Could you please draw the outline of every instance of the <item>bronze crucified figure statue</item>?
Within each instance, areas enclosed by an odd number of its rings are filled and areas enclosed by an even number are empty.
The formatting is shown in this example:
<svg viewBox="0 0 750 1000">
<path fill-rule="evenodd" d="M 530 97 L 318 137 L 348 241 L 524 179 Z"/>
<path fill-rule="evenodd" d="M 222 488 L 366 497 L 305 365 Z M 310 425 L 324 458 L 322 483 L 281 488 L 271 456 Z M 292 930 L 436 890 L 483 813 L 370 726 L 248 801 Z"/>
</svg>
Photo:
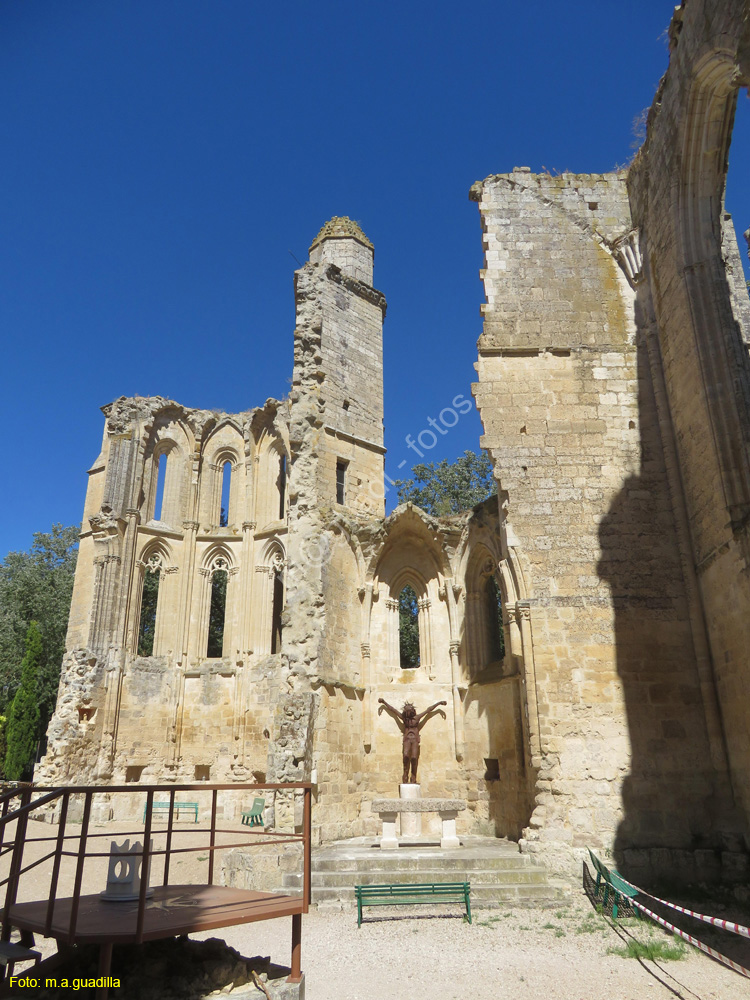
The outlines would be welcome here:
<svg viewBox="0 0 750 1000">
<path fill-rule="evenodd" d="M 420 750 L 420 731 L 427 719 L 438 707 L 447 705 L 447 701 L 440 701 L 432 705 L 421 713 L 417 714 L 416 709 L 412 703 L 406 702 L 401 713 L 382 698 L 377 701 L 384 706 L 389 712 L 403 724 L 403 763 L 404 767 L 402 783 L 417 783 L 417 773 Z"/>
</svg>

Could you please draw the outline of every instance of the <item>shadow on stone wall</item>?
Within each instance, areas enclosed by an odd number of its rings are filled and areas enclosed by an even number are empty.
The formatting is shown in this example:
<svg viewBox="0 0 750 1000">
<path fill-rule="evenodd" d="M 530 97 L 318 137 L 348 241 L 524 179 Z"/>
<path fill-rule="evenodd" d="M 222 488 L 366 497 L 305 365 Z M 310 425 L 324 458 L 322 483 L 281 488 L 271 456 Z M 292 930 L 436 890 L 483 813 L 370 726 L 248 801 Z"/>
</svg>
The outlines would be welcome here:
<svg viewBox="0 0 750 1000">
<path fill-rule="evenodd" d="M 625 874 L 639 885 L 668 880 L 690 882 L 727 877 L 727 864 L 722 877 L 722 848 L 729 846 L 721 835 L 721 818 L 726 812 L 711 759 L 675 521 L 643 324 L 639 324 L 637 355 L 638 415 L 641 455 L 640 472 L 627 478 L 599 527 L 599 577 L 609 585 L 614 611 L 614 633 L 618 674 L 621 680 L 632 756 L 630 770 L 622 784 L 623 817 L 618 826 L 615 842 L 616 859 Z"/>
<path fill-rule="evenodd" d="M 517 841 L 529 824 L 533 807 L 533 797 L 527 774 L 523 732 L 521 722 L 521 706 L 518 700 L 516 684 L 502 683 L 472 685 L 467 700 L 475 701 L 478 718 L 487 726 L 490 740 L 488 756 L 475 764 L 483 774 L 479 790 L 486 792 L 489 821 L 494 835 Z"/>
</svg>

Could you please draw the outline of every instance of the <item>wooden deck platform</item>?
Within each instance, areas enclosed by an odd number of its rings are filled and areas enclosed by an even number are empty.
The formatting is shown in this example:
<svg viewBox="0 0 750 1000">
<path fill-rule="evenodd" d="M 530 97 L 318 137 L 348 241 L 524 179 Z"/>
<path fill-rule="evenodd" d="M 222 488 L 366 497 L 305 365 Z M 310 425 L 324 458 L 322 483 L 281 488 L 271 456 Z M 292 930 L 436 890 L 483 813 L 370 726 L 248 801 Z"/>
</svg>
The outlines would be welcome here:
<svg viewBox="0 0 750 1000">
<path fill-rule="evenodd" d="M 145 902 L 143 940 L 153 940 L 227 926 L 300 914 L 305 911 L 302 897 L 245 890 L 213 885 L 168 885 L 154 888 L 153 896 Z M 46 934 L 64 944 L 131 943 L 136 940 L 138 901 L 126 902 L 103 901 L 99 895 L 85 895 L 80 897 L 73 939 L 69 937 L 73 897 L 55 900 L 51 929 Z M 13 903 L 8 910 L 9 923 L 20 930 L 45 934 L 48 901 Z"/>
</svg>

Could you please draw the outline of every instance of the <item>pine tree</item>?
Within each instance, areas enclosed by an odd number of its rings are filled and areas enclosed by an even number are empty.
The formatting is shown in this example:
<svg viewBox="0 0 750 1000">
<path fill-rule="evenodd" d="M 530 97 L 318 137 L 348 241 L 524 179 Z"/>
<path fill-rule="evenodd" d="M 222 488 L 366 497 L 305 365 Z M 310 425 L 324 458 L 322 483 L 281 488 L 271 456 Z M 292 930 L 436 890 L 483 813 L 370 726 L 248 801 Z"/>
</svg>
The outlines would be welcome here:
<svg viewBox="0 0 750 1000">
<path fill-rule="evenodd" d="M 37 691 L 38 675 L 43 662 L 43 645 L 41 633 L 36 622 L 31 620 L 26 637 L 26 652 L 21 667 L 21 681 L 20 686 L 11 704 L 7 724 L 7 752 L 5 760 L 5 777 L 10 780 L 29 780 L 32 774 L 37 743 L 37 733 L 40 717 Z"/>
</svg>

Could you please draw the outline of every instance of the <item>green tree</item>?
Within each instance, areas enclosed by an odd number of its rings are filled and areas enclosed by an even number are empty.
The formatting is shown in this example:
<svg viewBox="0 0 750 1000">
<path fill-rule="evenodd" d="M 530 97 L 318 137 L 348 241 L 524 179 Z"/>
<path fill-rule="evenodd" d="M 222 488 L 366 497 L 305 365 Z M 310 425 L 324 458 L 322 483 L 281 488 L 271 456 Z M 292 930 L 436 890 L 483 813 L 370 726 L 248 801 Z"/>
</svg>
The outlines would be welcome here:
<svg viewBox="0 0 750 1000">
<path fill-rule="evenodd" d="M 160 582 L 160 570 L 153 572 L 147 569 L 144 576 L 143 583 L 138 644 L 137 652 L 139 656 L 150 657 L 153 653 L 157 607 Z"/>
<path fill-rule="evenodd" d="M 477 453 L 468 450 L 451 464 L 446 458 L 438 463 L 415 464 L 412 469 L 413 478 L 395 481 L 393 485 L 397 486 L 399 503 L 410 501 L 432 515 L 445 516 L 456 514 L 471 508 L 497 492 L 497 484 L 494 478 L 492 464 L 486 452 Z"/>
<path fill-rule="evenodd" d="M 222 657 L 223 653 L 223 641 L 225 624 L 226 599 L 228 576 L 226 570 L 215 570 L 212 579 L 212 589 L 209 619 L 209 625 L 207 649 L 207 657 L 212 658 Z"/>
<path fill-rule="evenodd" d="M 399 642 L 400 662 L 401 668 L 411 668 L 418 667 L 420 662 L 419 647 L 418 602 L 417 596 L 413 588 L 408 583 L 399 594 Z"/>
<path fill-rule="evenodd" d="M 55 524 L 49 533 L 35 533 L 31 549 L 26 552 L 10 552 L 0 564 L 0 711 L 4 711 L 13 699 L 21 681 L 21 663 L 24 657 L 26 637 L 31 621 L 37 622 L 42 644 L 42 654 L 37 680 L 37 694 L 40 711 L 39 736 L 43 735 L 55 705 L 68 621 L 77 554 L 79 527 Z"/>
<path fill-rule="evenodd" d="M 29 626 L 25 642 L 26 652 L 21 665 L 21 674 L 20 685 L 11 704 L 7 724 L 7 752 L 5 760 L 5 777 L 10 780 L 28 780 L 32 776 L 37 746 L 40 717 L 40 710 L 38 702 L 37 687 L 43 662 L 43 645 L 41 633 L 36 622 L 32 621 Z"/>
</svg>

